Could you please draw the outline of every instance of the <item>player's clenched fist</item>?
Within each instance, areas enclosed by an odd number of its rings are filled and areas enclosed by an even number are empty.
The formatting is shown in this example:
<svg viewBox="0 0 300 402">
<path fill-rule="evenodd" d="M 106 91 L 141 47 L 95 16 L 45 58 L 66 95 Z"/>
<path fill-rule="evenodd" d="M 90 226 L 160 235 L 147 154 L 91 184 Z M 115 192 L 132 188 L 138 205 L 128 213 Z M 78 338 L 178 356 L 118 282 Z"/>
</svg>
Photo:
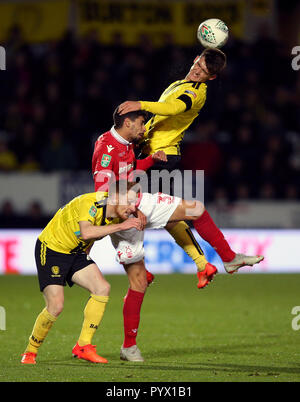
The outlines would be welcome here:
<svg viewBox="0 0 300 402">
<path fill-rule="evenodd" d="M 136 217 L 140 220 L 142 229 L 140 230 L 144 230 L 146 226 L 147 222 L 147 218 L 138 208 L 135 214 Z"/>
<path fill-rule="evenodd" d="M 153 160 L 156 162 L 156 161 L 160 161 L 167 162 L 168 158 L 167 160 L 167 154 L 166 156 L 165 152 L 160 150 L 161 151 L 158 151 L 153 154 L 152 155 Z"/>
<path fill-rule="evenodd" d="M 135 228 L 140 231 L 144 230 L 143 229 L 143 226 L 141 220 L 137 218 L 129 218 L 125 220 L 125 221 L 120 224 L 121 230 L 125 230 L 133 228 Z"/>
</svg>

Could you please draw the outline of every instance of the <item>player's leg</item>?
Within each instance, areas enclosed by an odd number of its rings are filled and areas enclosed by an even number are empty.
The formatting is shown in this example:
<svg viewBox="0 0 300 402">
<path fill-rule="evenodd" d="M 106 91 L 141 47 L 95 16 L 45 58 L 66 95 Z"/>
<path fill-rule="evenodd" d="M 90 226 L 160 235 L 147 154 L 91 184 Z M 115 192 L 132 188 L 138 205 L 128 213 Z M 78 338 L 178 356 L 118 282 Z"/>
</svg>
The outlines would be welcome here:
<svg viewBox="0 0 300 402">
<path fill-rule="evenodd" d="M 188 220 L 192 221 L 194 227 L 201 237 L 214 247 L 220 256 L 223 261 L 231 261 L 235 257 L 235 253 L 231 249 L 228 243 L 221 232 L 214 223 L 210 217 L 208 218 L 208 214 L 203 204 L 199 201 L 190 201 L 182 200 L 170 218 L 170 221 L 176 221 L 180 219 L 184 220 Z"/>
<path fill-rule="evenodd" d="M 129 288 L 135 291 L 145 293 L 148 286 L 147 276 L 146 269 L 144 264 L 144 260 L 141 260 L 136 262 L 128 264 L 124 264 L 124 268 L 127 274 L 129 283 Z"/>
<path fill-rule="evenodd" d="M 124 340 L 121 347 L 120 356 L 121 360 L 140 361 L 144 361 L 136 344 L 136 340 L 139 326 L 141 308 L 146 290 L 149 284 L 147 277 L 148 273 L 144 264 L 144 250 L 143 243 L 144 233 L 131 228 L 130 230 L 116 233 L 110 236 L 113 244 L 117 252 L 117 261 L 124 266 L 129 279 L 129 289 L 124 299 L 123 312 L 124 336 Z"/>
<path fill-rule="evenodd" d="M 172 236 L 175 240 L 178 245 L 192 258 L 195 263 L 197 267 L 197 274 L 198 280 L 197 287 L 200 289 L 205 287 L 212 281 L 214 277 L 217 273 L 216 267 L 211 264 L 207 261 L 203 251 L 194 236 L 190 228 L 185 221 L 180 221 L 178 222 L 171 222 L 167 224 L 165 228 Z"/>
<path fill-rule="evenodd" d="M 188 226 L 185 222 L 177 222 L 181 221 L 180 217 L 185 215 L 179 207 L 183 199 L 166 194 L 160 193 L 153 194 L 147 193 L 143 193 L 139 206 L 139 209 L 146 215 L 148 220 L 147 227 L 157 229 L 167 227 L 171 234 L 176 236 L 176 241 L 197 263 L 198 270 L 197 274 L 198 278 L 198 288 L 203 288 L 212 280 L 217 271 L 217 269 L 212 265 L 208 263 L 200 247 L 194 237 Z M 202 213 L 202 205 L 198 204 L 198 214 Z M 170 223 L 170 217 L 174 214 L 174 220 Z"/>
<path fill-rule="evenodd" d="M 98 327 L 101 323 L 109 297 L 110 289 L 110 285 L 106 280 L 95 263 L 90 263 L 89 265 L 75 272 L 71 277 L 72 282 L 87 290 L 91 294 L 86 304 L 84 311 L 84 317 L 81 331 L 79 336 L 78 341 L 72 351 L 73 356 L 97 363 L 107 363 L 106 359 L 98 355 L 95 348 L 92 344 L 92 340 Z M 87 257 L 83 256 L 80 258 L 84 259 Z"/>
<path fill-rule="evenodd" d="M 138 347 L 137 348 L 136 340 L 138 333 L 141 309 L 145 293 L 148 286 L 147 273 L 143 260 L 133 263 L 124 265 L 128 278 L 129 284 L 129 288 L 124 300 L 123 311 L 124 339 L 120 353 L 120 358 L 123 360 L 144 362 L 144 360 Z"/>
<path fill-rule="evenodd" d="M 208 261 L 207 261 L 203 251 L 194 236 L 188 224 L 184 221 L 177 222 L 172 222 L 167 224 L 165 228 L 174 239 L 175 241 L 186 253 L 195 263 L 199 272 L 203 271 Z"/>
<path fill-rule="evenodd" d="M 61 313 L 63 309 L 64 299 L 64 295 L 63 286 L 59 285 L 49 285 L 43 290 L 43 294 L 46 302 L 46 306 L 40 313 L 37 317 L 35 322 L 33 328 L 32 332 L 29 338 L 29 341 L 22 358 L 21 362 L 25 364 L 35 364 L 35 359 L 40 347 L 45 339 L 60 313 Z"/>
<path fill-rule="evenodd" d="M 251 266 L 263 260 L 263 256 L 247 256 L 243 254 L 236 254 L 231 248 L 220 229 L 216 225 L 202 203 L 198 201 L 190 201 L 182 200 L 182 202 L 176 209 L 170 218 L 170 221 L 187 220 L 191 220 L 194 227 L 201 237 L 209 243 L 216 251 L 220 256 L 223 262 L 225 268 L 228 273 L 232 273 L 236 271 L 240 268 L 247 265 Z"/>
<path fill-rule="evenodd" d="M 34 324 L 32 332 L 29 338 L 29 341 L 22 358 L 21 362 L 25 364 L 34 364 L 36 363 L 35 359 L 39 349 L 63 308 L 64 300 L 64 294 L 63 287 L 65 284 L 65 276 L 68 269 L 68 265 L 70 261 L 70 257 L 53 251 L 47 248 L 45 244 L 37 240 L 35 248 L 35 259 L 37 268 L 40 291 L 43 292 L 46 304 L 45 308 L 39 314 Z"/>
<path fill-rule="evenodd" d="M 199 272 L 204 271 L 207 263 L 208 263 L 202 250 L 200 246 L 194 237 L 189 227 L 186 222 L 182 221 L 177 222 L 170 224 L 166 225 L 165 228 L 174 239 L 177 244 L 178 244 L 195 263 Z M 154 194 L 153 190 L 157 191 L 157 188 L 153 189 L 151 185 L 153 180 L 151 180 L 151 176 L 160 170 L 166 170 L 170 172 L 174 172 L 180 160 L 180 156 L 176 155 L 168 155 L 168 162 L 164 162 L 156 163 L 153 168 L 147 170 L 149 192 Z M 161 192 L 166 196 L 170 195 L 173 196 L 174 194 L 173 182 L 171 180 L 169 191 L 165 192 L 161 187 L 161 182 L 158 183 L 160 184 L 159 191 Z"/>
<path fill-rule="evenodd" d="M 63 311 L 64 303 L 64 291 L 63 286 L 59 285 L 48 285 L 43 291 L 43 295 L 45 299 L 47 311 L 53 316 L 57 318 L 61 313 Z"/>
<path fill-rule="evenodd" d="M 174 223 L 166 225 L 165 228 L 170 234 L 174 239 L 177 244 L 185 251 L 187 255 L 191 257 L 197 267 L 198 272 L 201 272 L 205 270 L 208 263 L 202 250 L 186 222 L 182 221 L 178 221 Z M 168 155 L 168 162 L 162 162 L 157 164 L 157 162 L 153 168 L 148 169 L 147 173 L 148 177 L 148 184 L 152 184 L 151 183 L 151 176 L 155 170 L 165 169 L 171 172 L 176 168 L 180 160 L 180 156 L 176 155 Z M 174 196 L 174 190 L 172 186 L 165 196 L 169 194 Z M 199 288 L 204 287 L 206 282 L 199 281 L 198 286 Z M 149 187 L 149 192 L 153 193 L 151 185 Z M 161 188 L 158 190 L 162 192 Z"/>
</svg>

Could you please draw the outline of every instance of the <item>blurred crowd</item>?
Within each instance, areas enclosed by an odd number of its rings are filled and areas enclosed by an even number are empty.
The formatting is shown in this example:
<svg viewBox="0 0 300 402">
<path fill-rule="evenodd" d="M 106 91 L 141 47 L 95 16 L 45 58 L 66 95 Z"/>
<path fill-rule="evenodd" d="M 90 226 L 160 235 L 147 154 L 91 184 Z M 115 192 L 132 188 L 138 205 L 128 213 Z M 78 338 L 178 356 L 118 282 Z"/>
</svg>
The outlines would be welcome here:
<svg viewBox="0 0 300 402">
<path fill-rule="evenodd" d="M 18 27 L 14 27 L 10 32 L 5 46 L 7 54 L 7 71 L 0 73 L 0 172 L 56 171 L 71 170 L 90 170 L 94 140 L 102 133 L 110 129 L 112 125 L 112 113 L 119 104 L 127 99 L 155 101 L 172 81 L 184 78 L 195 57 L 202 50 L 198 44 L 193 47 L 180 47 L 173 43 L 171 37 L 166 37 L 164 45 L 158 48 L 153 47 L 150 37 L 142 36 L 136 47 L 125 47 L 121 36 L 116 34 L 113 45 L 105 46 L 98 39 L 97 33 L 91 32 L 84 37 L 78 38 L 68 31 L 60 41 L 34 45 L 26 43 Z M 249 44 L 232 37 L 223 49 L 228 58 L 227 68 L 217 80 L 208 82 L 208 94 L 207 101 L 198 118 L 186 133 L 182 148 L 182 169 L 205 170 L 206 185 L 205 192 L 208 201 L 223 199 L 229 200 L 252 199 L 299 199 L 300 141 L 300 74 L 292 69 L 290 50 L 269 37 L 267 30 L 262 29 L 254 43 Z"/>
</svg>

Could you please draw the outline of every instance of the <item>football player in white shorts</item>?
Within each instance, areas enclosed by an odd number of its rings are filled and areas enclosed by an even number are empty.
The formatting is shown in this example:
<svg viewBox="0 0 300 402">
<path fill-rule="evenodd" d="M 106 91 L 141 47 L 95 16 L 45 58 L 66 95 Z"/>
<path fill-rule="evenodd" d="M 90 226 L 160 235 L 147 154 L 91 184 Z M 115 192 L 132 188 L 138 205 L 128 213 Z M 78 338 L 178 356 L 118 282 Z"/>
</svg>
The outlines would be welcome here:
<svg viewBox="0 0 300 402">
<path fill-rule="evenodd" d="M 117 233 L 111 235 L 112 242 L 117 252 L 117 261 L 123 265 L 127 273 L 130 286 L 128 291 L 135 301 L 132 306 L 126 306 L 126 310 L 131 308 L 136 313 L 132 315 L 132 320 L 124 322 L 124 331 L 125 339 L 121 348 L 120 357 L 122 360 L 135 361 L 144 361 L 140 351 L 136 344 L 136 339 L 139 325 L 140 315 L 140 311 L 144 295 L 149 284 L 149 280 L 144 262 L 144 232 L 134 229 L 130 229 L 125 231 Z M 136 206 L 143 213 L 147 219 L 146 228 L 157 229 L 163 228 L 167 225 L 175 225 L 179 221 L 192 221 L 194 224 L 201 216 L 205 210 L 203 203 L 197 200 L 191 201 L 184 200 L 178 197 L 169 195 L 162 193 L 142 193 L 138 192 Z M 207 263 L 204 270 L 197 272 L 198 280 L 198 288 L 203 288 L 213 279 L 214 275 L 218 272 L 216 267 L 209 263 Z M 246 265 L 252 265 L 262 260 L 263 256 L 245 256 L 236 254 L 241 257 L 239 263 L 235 268 L 229 267 L 225 268 L 229 273 L 233 273 L 239 268 Z M 128 315 L 128 312 L 123 310 L 123 316 Z M 187 229 L 192 237 L 193 235 L 190 229 Z"/>
</svg>

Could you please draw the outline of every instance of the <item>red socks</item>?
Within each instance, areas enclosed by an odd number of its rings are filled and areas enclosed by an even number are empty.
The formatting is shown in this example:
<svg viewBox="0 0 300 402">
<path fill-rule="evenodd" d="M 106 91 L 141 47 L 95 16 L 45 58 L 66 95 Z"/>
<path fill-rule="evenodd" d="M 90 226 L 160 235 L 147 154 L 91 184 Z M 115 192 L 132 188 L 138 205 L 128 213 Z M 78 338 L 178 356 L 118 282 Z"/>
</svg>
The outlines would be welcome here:
<svg viewBox="0 0 300 402">
<path fill-rule="evenodd" d="M 224 262 L 228 262 L 234 259 L 235 254 L 231 249 L 223 234 L 222 233 L 215 224 L 206 209 L 205 212 L 196 220 L 192 222 L 196 230 L 202 238 L 208 242 L 216 251 Z M 140 319 L 140 312 L 144 297 L 144 293 L 129 289 L 124 301 L 123 311 L 124 329 L 124 333 L 125 337 L 123 345 L 124 349 L 130 347 L 136 344 L 136 340 Z"/>
<path fill-rule="evenodd" d="M 144 297 L 144 293 L 136 291 L 129 289 L 124 301 L 123 311 L 124 329 L 124 333 L 125 337 L 123 345 L 124 349 L 130 347 L 136 344 L 136 339 L 139 325 L 140 317 L 140 312 Z"/>
<path fill-rule="evenodd" d="M 222 233 L 215 224 L 208 212 L 205 210 L 203 214 L 199 218 L 193 222 L 194 227 L 201 237 L 205 240 L 214 248 L 221 258 L 223 262 L 228 262 L 234 259 L 235 253 L 231 249 L 223 234 Z"/>
</svg>

